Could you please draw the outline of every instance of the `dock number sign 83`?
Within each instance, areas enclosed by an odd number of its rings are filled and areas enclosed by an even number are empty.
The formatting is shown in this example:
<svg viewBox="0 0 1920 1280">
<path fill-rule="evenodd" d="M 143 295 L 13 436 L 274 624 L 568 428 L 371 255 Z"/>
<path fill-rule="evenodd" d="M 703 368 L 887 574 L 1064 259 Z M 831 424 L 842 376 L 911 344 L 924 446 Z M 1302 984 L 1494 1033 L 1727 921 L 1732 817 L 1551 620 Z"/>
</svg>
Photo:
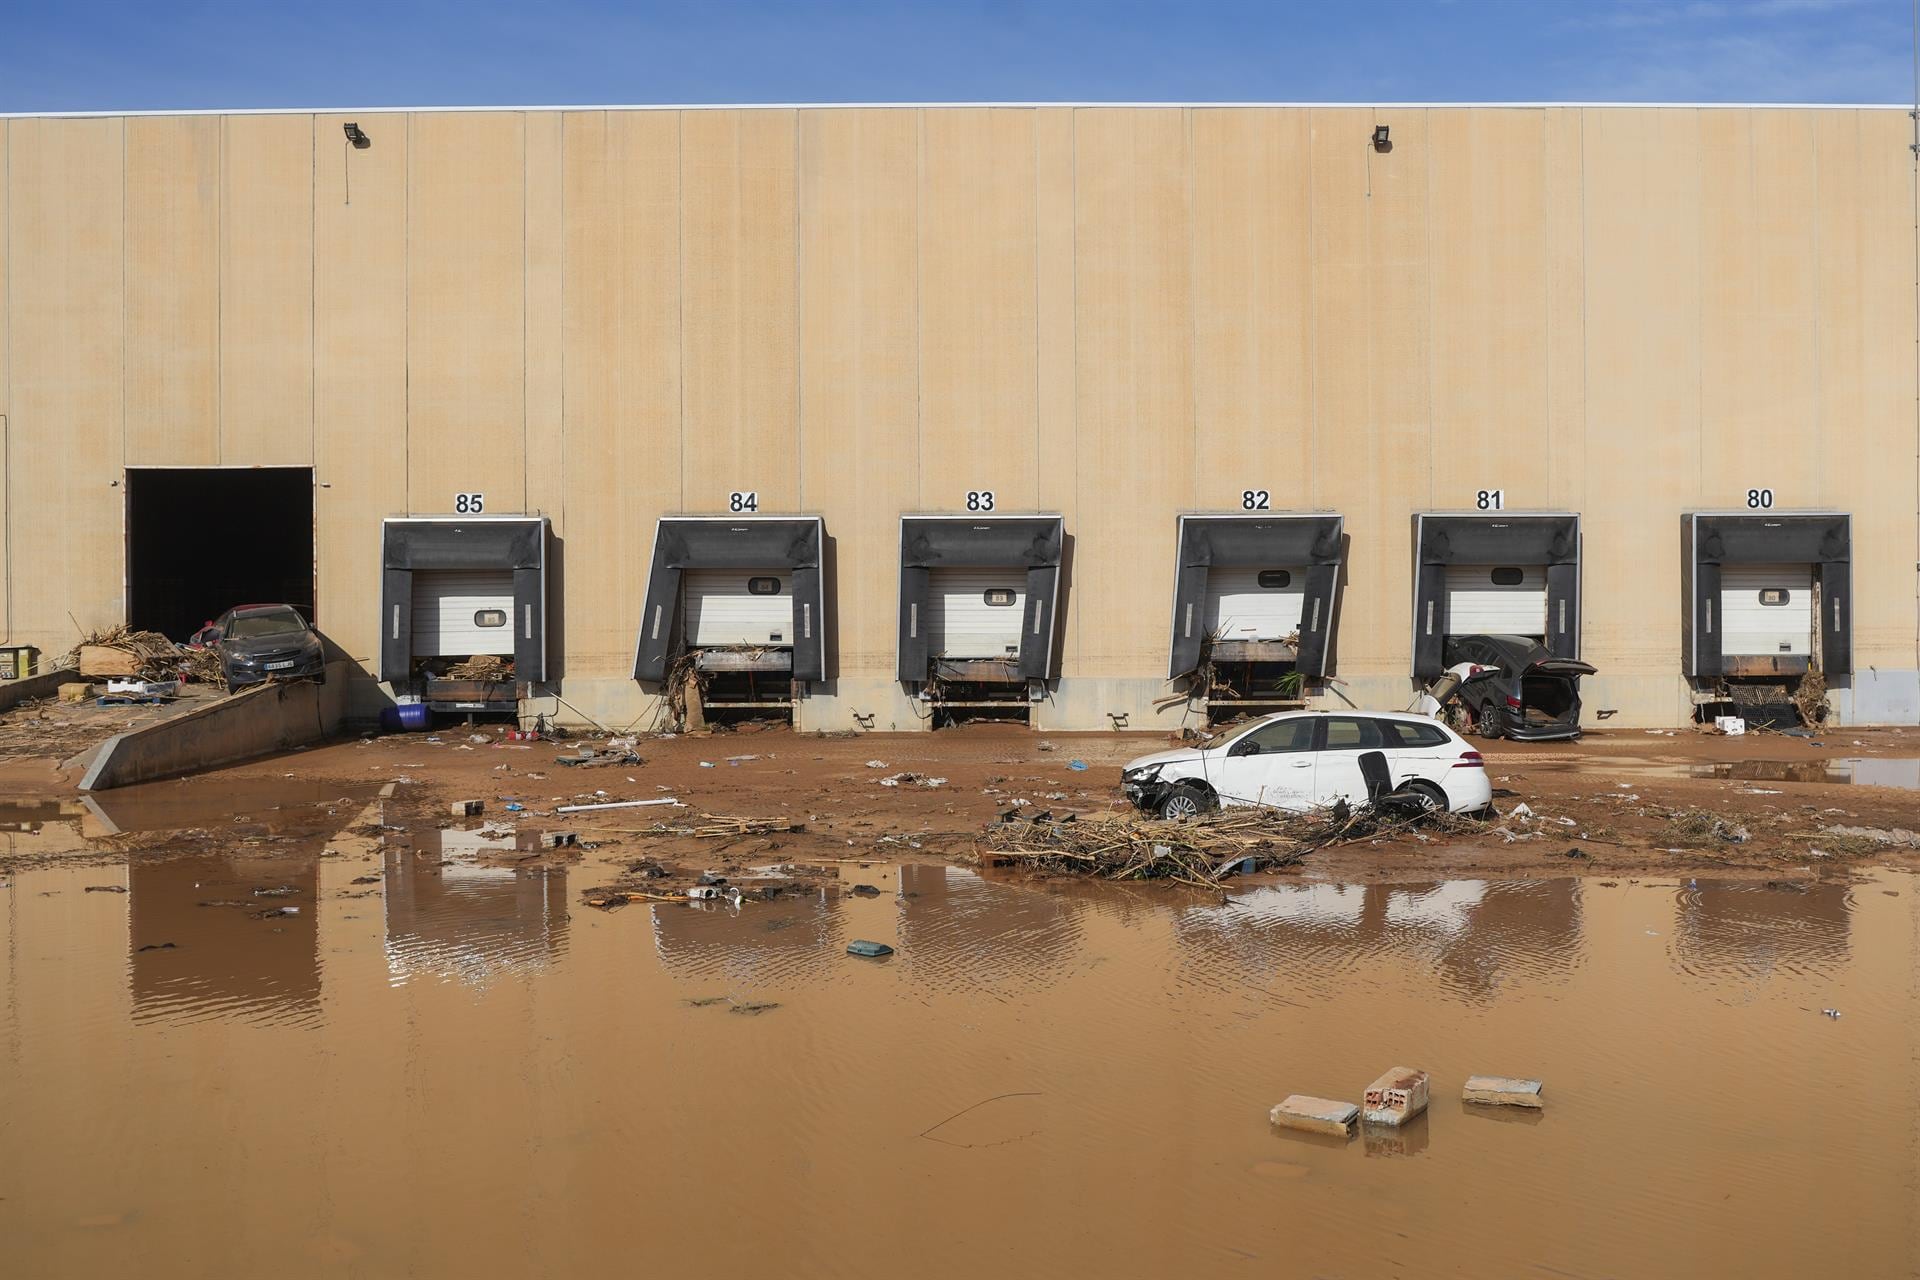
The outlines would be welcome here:
<svg viewBox="0 0 1920 1280">
<path fill-rule="evenodd" d="M 990 512 L 995 510 L 995 496 L 992 490 L 980 490 L 978 491 L 968 491 L 966 495 L 966 509 L 970 512 Z"/>
</svg>

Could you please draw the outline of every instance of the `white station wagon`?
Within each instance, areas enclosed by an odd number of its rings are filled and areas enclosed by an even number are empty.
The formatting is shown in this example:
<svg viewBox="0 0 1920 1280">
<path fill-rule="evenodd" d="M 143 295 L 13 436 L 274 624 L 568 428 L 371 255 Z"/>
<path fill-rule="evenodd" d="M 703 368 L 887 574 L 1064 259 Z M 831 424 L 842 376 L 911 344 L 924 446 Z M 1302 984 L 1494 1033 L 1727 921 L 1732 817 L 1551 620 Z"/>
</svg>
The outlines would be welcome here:
<svg viewBox="0 0 1920 1280">
<path fill-rule="evenodd" d="M 1491 804 L 1491 787 L 1481 755 L 1450 729 L 1432 718 L 1410 714 L 1297 711 L 1277 714 L 1229 729 L 1204 744 L 1147 754 L 1123 766 L 1122 790 L 1138 807 L 1167 818 L 1189 817 L 1222 806 L 1249 805 L 1301 812 L 1343 800 L 1359 805 L 1396 791 L 1434 809 L 1476 813 Z"/>
</svg>

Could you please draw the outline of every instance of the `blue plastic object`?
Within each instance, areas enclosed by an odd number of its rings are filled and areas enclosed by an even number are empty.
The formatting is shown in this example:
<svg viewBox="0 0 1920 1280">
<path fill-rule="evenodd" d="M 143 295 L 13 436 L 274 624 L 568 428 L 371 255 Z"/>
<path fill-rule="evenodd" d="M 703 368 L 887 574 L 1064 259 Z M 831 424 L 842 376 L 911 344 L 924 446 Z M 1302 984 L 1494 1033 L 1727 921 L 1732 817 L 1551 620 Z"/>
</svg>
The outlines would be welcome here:
<svg viewBox="0 0 1920 1280">
<path fill-rule="evenodd" d="M 402 703 L 383 708 L 379 717 L 380 728 L 388 732 L 412 732 L 426 729 L 430 722 L 430 713 L 425 703 Z"/>
<path fill-rule="evenodd" d="M 1070 770 L 1077 771 L 1086 771 L 1089 767 L 1087 763 L 1081 760 L 1072 760 L 1068 766 Z"/>
</svg>

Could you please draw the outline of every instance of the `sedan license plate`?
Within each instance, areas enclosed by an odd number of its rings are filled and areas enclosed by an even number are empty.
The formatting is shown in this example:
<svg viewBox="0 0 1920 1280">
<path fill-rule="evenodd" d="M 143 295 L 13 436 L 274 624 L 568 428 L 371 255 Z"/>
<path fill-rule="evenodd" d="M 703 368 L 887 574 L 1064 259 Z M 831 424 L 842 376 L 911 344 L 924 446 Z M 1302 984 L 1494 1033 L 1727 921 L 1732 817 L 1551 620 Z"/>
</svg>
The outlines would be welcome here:
<svg viewBox="0 0 1920 1280">
<path fill-rule="evenodd" d="M 264 664 L 264 669 L 270 671 L 289 669 L 296 665 L 295 660 L 284 660 L 286 661 L 270 662 Z"/>
</svg>

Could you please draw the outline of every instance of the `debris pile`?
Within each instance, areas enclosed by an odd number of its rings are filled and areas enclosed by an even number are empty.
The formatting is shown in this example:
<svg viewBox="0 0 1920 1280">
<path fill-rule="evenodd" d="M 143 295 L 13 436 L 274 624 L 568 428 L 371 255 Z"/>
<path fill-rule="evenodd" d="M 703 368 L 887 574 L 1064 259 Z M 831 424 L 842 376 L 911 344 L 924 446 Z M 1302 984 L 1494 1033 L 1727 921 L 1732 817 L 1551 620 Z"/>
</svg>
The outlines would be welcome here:
<svg viewBox="0 0 1920 1280">
<path fill-rule="evenodd" d="M 1392 817 L 1371 809 L 1351 810 L 1344 804 L 1300 814 L 1248 807 L 1225 810 L 1182 821 L 1168 821 L 1120 811 L 1055 819 L 1049 811 L 1024 819 L 1005 818 L 987 829 L 979 859 L 986 866 L 1011 865 L 1055 874 L 1088 875 L 1117 880 L 1168 879 L 1210 888 L 1236 872 L 1293 865 L 1323 846 L 1376 836 L 1412 825 L 1414 816 Z M 1428 821 L 1461 821 L 1435 816 Z"/>
<path fill-rule="evenodd" d="M 806 826 L 802 822 L 781 818 L 761 818 L 703 814 L 701 824 L 691 828 L 690 834 L 700 839 L 731 839 L 754 835 L 804 831 Z"/>
<path fill-rule="evenodd" d="M 511 660 L 495 655 L 475 655 L 446 667 L 445 678 L 453 680 L 493 682 L 511 680 L 514 675 L 514 667 Z"/>
<path fill-rule="evenodd" d="M 85 635 L 79 643 L 59 660 L 58 667 L 77 668 L 85 676 L 139 677 L 145 679 L 172 679 L 181 673 L 183 655 L 181 647 L 157 632 L 132 630 L 122 624 Z"/>
<path fill-rule="evenodd" d="M 203 647 L 183 647 L 179 652 L 175 668 L 182 679 L 195 683 L 218 684 L 225 682 L 225 675 L 221 657 L 218 649 Z"/>
</svg>

